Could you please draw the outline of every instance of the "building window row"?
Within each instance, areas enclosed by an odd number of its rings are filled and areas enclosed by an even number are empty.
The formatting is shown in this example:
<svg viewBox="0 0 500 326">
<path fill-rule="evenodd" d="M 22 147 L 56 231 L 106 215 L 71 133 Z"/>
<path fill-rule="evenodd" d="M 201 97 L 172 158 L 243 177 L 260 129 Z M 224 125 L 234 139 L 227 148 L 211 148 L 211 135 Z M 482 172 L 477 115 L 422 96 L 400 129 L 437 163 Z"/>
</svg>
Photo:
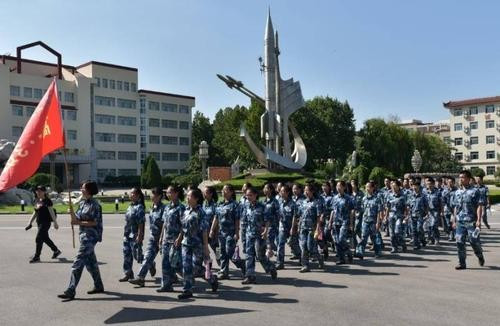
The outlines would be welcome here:
<svg viewBox="0 0 500 326">
<path fill-rule="evenodd" d="M 12 126 L 12 136 L 15 137 L 20 137 L 23 131 L 23 127 L 19 126 Z"/>
<path fill-rule="evenodd" d="M 137 124 L 137 119 L 134 117 L 128 117 L 118 116 L 117 119 L 117 123 L 118 125 L 129 126 L 136 126 Z"/>
<path fill-rule="evenodd" d="M 179 174 L 179 170 L 175 169 L 162 169 L 162 175 L 177 175 Z"/>
<path fill-rule="evenodd" d="M 464 145 L 468 146 L 471 145 L 475 145 L 479 144 L 479 137 L 475 136 L 469 138 L 469 142 L 468 144 L 466 139 L 466 144 Z M 487 135 L 485 138 L 485 143 L 488 144 L 494 144 L 495 142 L 495 136 L 493 135 Z M 459 146 L 464 144 L 463 139 L 464 138 L 459 137 L 457 138 L 455 138 L 454 141 L 455 146 Z"/>
<path fill-rule="evenodd" d="M 35 107 L 30 106 L 26 106 L 24 107 L 20 105 L 13 104 L 11 107 L 12 113 L 15 116 L 21 116 L 19 117 L 25 116 L 29 118 L 34 113 L 35 109 Z M 75 110 L 67 110 L 63 109 L 62 112 L 62 118 L 68 120 L 76 120 L 77 118 L 77 111 Z"/>
<path fill-rule="evenodd" d="M 153 118 L 149 118 L 149 124 L 148 122 L 149 127 L 159 128 L 160 127 L 160 123 L 161 121 L 161 126 L 162 128 L 175 129 L 183 129 L 188 130 L 190 125 L 191 124 L 187 121 L 181 121 L 165 119 L 160 120 L 160 119 Z"/>
<path fill-rule="evenodd" d="M 137 84 L 134 82 L 121 81 L 112 79 L 102 78 L 96 77 L 96 86 L 98 87 L 107 88 L 115 90 L 136 92 L 137 90 Z"/>
<path fill-rule="evenodd" d="M 487 129 L 496 127 L 495 126 L 495 121 L 493 120 L 486 120 L 485 123 L 485 128 Z M 462 131 L 463 129 L 463 124 L 461 123 L 455 123 L 454 126 L 454 131 Z M 475 122 L 471 122 L 470 124 L 470 128 L 471 130 L 476 129 L 478 129 L 478 123 L 477 121 Z"/>
<path fill-rule="evenodd" d="M 471 115 L 475 115 L 479 114 L 480 110 L 477 106 L 472 106 L 468 108 L 458 109 L 453 110 L 453 115 L 456 116 L 460 116 L 464 115 L 466 116 Z M 484 108 L 484 113 L 488 114 L 489 113 L 494 113 L 495 111 L 495 106 L 493 105 L 486 105 Z"/>
<path fill-rule="evenodd" d="M 183 105 L 177 105 L 177 104 L 152 101 L 148 101 L 148 106 L 149 110 L 154 111 L 160 111 L 160 106 L 162 111 L 166 112 L 175 113 L 179 113 L 188 114 L 190 113 L 189 106 Z"/>
<path fill-rule="evenodd" d="M 41 99 L 46 91 L 46 89 L 27 87 L 22 87 L 22 95 L 26 98 Z M 64 92 L 64 99 L 60 96 L 63 94 L 59 90 L 59 99 L 66 102 L 71 103 L 75 103 L 75 94 L 72 92 Z M 10 85 L 10 96 L 21 97 L 21 86 Z"/>
<path fill-rule="evenodd" d="M 137 152 L 123 151 L 119 151 L 118 154 L 118 159 L 121 160 L 133 160 L 133 161 L 137 160 Z"/>
<path fill-rule="evenodd" d="M 479 158 L 479 152 L 477 151 L 471 151 L 468 156 L 468 159 L 471 160 L 478 160 Z M 496 158 L 496 154 L 495 151 L 486 151 L 485 153 L 486 155 L 486 159 L 494 159 Z M 466 156 L 464 157 L 464 153 L 460 152 L 456 152 L 455 154 L 455 158 L 460 161 L 464 160 L 464 158 L 467 160 L 467 158 Z"/>
</svg>

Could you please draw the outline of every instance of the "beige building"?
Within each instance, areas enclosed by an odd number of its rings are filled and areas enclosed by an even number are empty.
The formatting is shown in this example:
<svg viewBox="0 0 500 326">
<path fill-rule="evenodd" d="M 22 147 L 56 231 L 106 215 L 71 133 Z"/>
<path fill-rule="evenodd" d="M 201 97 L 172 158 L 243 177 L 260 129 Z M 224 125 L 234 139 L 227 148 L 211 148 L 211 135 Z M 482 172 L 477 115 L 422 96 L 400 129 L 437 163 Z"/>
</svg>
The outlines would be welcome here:
<svg viewBox="0 0 500 326">
<path fill-rule="evenodd" d="M 190 157 L 191 145 L 192 109 L 195 105 L 195 97 L 148 90 L 138 89 L 138 69 L 134 68 L 93 61 L 77 66 L 63 65 L 60 54 L 40 41 L 17 48 L 17 56 L 1 56 L 0 70 L 0 138 L 16 141 L 36 106 L 48 87 L 53 77 L 57 76 L 57 81 L 69 153 L 68 160 L 70 164 L 70 181 L 74 184 L 89 178 L 103 181 L 106 176 L 131 176 L 140 174 L 142 161 L 150 154 L 154 156 L 163 174 L 179 174 L 183 172 Z M 22 50 L 37 45 L 42 46 L 57 57 L 57 64 L 26 59 L 21 56 Z M 51 158 L 56 162 L 56 175 L 65 180 L 61 154 Z M 49 156 L 42 163 L 41 170 L 48 170 Z"/>
<path fill-rule="evenodd" d="M 499 156 L 500 152 L 500 96 L 493 97 L 470 99 L 443 103 L 444 107 L 450 112 L 450 128 L 451 126 L 450 136 L 455 148 L 454 155 L 463 163 L 466 168 L 478 167 L 483 169 L 486 173 L 487 178 L 492 178 L 496 170 L 500 168 Z"/>
<path fill-rule="evenodd" d="M 404 120 L 397 124 L 406 129 L 422 132 L 422 133 L 435 134 L 437 135 L 446 142 L 450 142 L 450 125 L 449 120 L 444 120 L 432 123 L 425 123 L 420 120 L 414 119 L 409 120 Z"/>
</svg>

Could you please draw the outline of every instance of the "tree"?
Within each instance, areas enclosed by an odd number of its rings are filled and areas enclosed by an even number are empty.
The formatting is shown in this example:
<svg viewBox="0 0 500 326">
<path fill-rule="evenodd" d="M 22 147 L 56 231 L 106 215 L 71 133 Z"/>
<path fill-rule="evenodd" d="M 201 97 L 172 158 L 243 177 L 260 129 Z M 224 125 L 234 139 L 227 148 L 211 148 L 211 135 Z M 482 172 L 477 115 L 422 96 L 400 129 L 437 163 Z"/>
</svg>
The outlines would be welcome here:
<svg viewBox="0 0 500 326">
<path fill-rule="evenodd" d="M 143 172 L 141 175 L 141 187 L 146 188 L 151 188 L 159 186 L 160 188 L 162 185 L 162 178 L 160 170 L 157 164 L 155 159 L 150 154 L 144 162 Z"/>
<path fill-rule="evenodd" d="M 214 136 L 214 132 L 213 127 L 208 117 L 204 116 L 202 112 L 196 111 L 193 118 L 192 129 L 192 158 L 198 155 L 200 141 L 206 141 L 209 145 L 209 153 L 212 153 L 214 150 L 212 144 Z M 211 165 L 211 157 L 209 157 L 208 164 Z"/>
<path fill-rule="evenodd" d="M 476 167 L 472 167 L 474 168 L 471 168 L 471 173 L 474 177 L 478 176 L 476 177 L 482 177 L 483 177 L 483 179 L 486 174 L 484 170 L 480 168 Z"/>
<path fill-rule="evenodd" d="M 374 167 L 371 172 L 369 176 L 369 180 L 374 180 L 377 185 L 382 186 L 384 182 L 384 178 L 394 178 L 394 176 L 391 172 L 386 169 L 382 167 Z"/>
<path fill-rule="evenodd" d="M 462 167 L 461 163 L 451 154 L 452 148 L 449 144 L 445 142 L 439 137 L 437 135 L 427 134 L 420 132 L 411 131 L 410 133 L 416 148 L 420 152 L 422 159 L 422 164 L 421 171 L 430 172 L 448 172 L 457 173 L 461 171 Z"/>
<path fill-rule="evenodd" d="M 333 158 L 338 165 L 343 164 L 354 149 L 354 139 L 355 135 L 354 116 L 352 109 L 347 102 L 342 103 L 336 99 L 329 97 L 322 97 L 318 96 L 306 102 L 306 106 L 297 111 L 291 116 L 291 120 L 296 127 L 299 134 L 303 138 L 308 154 L 308 161 L 306 165 L 306 169 L 311 171 Z M 344 166 L 338 166 L 340 172 Z"/>
</svg>

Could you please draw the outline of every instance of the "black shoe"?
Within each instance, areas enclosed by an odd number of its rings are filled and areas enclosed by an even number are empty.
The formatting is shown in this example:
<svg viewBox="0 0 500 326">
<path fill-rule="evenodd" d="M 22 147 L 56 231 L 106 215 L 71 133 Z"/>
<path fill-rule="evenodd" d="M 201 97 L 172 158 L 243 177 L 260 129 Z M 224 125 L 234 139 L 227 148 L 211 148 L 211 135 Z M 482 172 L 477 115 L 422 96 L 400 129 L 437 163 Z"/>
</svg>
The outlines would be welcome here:
<svg viewBox="0 0 500 326">
<path fill-rule="evenodd" d="M 40 257 L 38 256 L 33 256 L 29 261 L 29 263 L 33 263 L 40 262 Z"/>
<path fill-rule="evenodd" d="M 56 259 L 62 252 L 60 250 L 56 250 L 53 254 L 51 258 L 54 259 Z"/>
<path fill-rule="evenodd" d="M 413 250 L 414 249 L 415 250 L 419 250 L 422 248 L 419 246 L 414 246 Z"/>
<path fill-rule="evenodd" d="M 167 292 L 174 292 L 174 290 L 172 286 L 168 286 L 164 287 L 161 287 L 157 289 L 156 288 L 156 292 L 160 293 Z"/>
<path fill-rule="evenodd" d="M 300 260 L 300 256 L 293 256 L 289 258 L 291 259 L 289 260 Z"/>
<path fill-rule="evenodd" d="M 390 252 L 392 254 L 396 253 L 399 251 L 395 248 L 392 248 Z"/>
<path fill-rule="evenodd" d="M 433 239 L 431 239 L 430 242 L 433 246 L 435 244 L 435 240 Z"/>
<path fill-rule="evenodd" d="M 459 270 L 464 270 L 466 269 L 466 265 L 462 265 L 460 264 L 454 267 L 456 268 L 454 269 Z"/>
<path fill-rule="evenodd" d="M 478 257 L 479 264 L 480 266 L 484 266 L 485 262 L 484 256 L 480 255 L 482 256 Z"/>
<path fill-rule="evenodd" d="M 353 256 L 352 255 L 348 255 L 348 263 L 351 264 L 353 263 Z"/>
<path fill-rule="evenodd" d="M 211 282 L 211 286 L 212 292 L 217 292 L 217 291 L 219 284 L 217 276 L 215 276 Z"/>
<path fill-rule="evenodd" d="M 321 256 L 318 260 L 318 267 L 319 269 L 323 269 L 324 267 L 324 261 Z"/>
<path fill-rule="evenodd" d="M 484 225 L 488 228 L 486 229 L 490 229 L 490 225 L 486 222 L 483 221 Z"/>
<path fill-rule="evenodd" d="M 424 247 L 425 248 L 427 244 L 427 242 L 425 241 L 422 242 L 422 247 Z"/>
<path fill-rule="evenodd" d="M 276 270 L 283 270 L 284 268 L 284 264 L 282 263 L 280 263 L 276 265 Z"/>
<path fill-rule="evenodd" d="M 226 280 L 230 279 L 229 275 L 224 273 L 218 273 L 217 276 L 218 279 L 221 280 Z"/>
<path fill-rule="evenodd" d="M 363 255 L 359 254 L 360 253 L 355 253 L 354 256 L 355 257 L 361 260 L 365 259 L 364 258 Z"/>
<path fill-rule="evenodd" d="M 133 275 L 127 274 L 125 275 L 117 281 L 122 282 L 126 282 L 132 279 L 133 279 Z"/>
<path fill-rule="evenodd" d="M 156 267 L 154 263 L 152 266 L 149 271 L 152 278 L 153 277 L 156 275 Z"/>
<path fill-rule="evenodd" d="M 337 260 L 336 265 L 342 265 L 346 264 L 346 261 L 343 259 L 342 259 L 338 261 Z"/>
<path fill-rule="evenodd" d="M 323 251 L 323 256 L 325 261 L 328 260 L 329 254 L 328 249 L 326 246 L 325 249 Z"/>
<path fill-rule="evenodd" d="M 104 288 L 94 288 L 91 290 L 87 291 L 87 294 L 95 294 L 102 293 L 104 292 Z"/>
<path fill-rule="evenodd" d="M 183 300 L 193 297 L 193 293 L 190 291 L 185 291 L 177 296 L 179 300 Z"/>
<path fill-rule="evenodd" d="M 303 266 L 305 267 L 303 267 L 298 271 L 301 273 L 305 273 L 310 272 L 310 271 L 309 267 Z"/>
<path fill-rule="evenodd" d="M 57 296 L 57 297 L 62 299 L 73 300 L 75 296 L 75 294 L 71 294 L 66 291 L 64 293 Z"/>
<path fill-rule="evenodd" d="M 257 283 L 256 280 L 255 276 L 248 276 L 250 277 L 246 277 L 241 283 L 244 285 L 251 284 L 255 284 Z"/>
<path fill-rule="evenodd" d="M 403 253 L 406 253 L 407 251 L 407 247 L 405 244 L 402 248 Z"/>
<path fill-rule="evenodd" d="M 246 274 L 246 264 L 244 263 L 242 264 L 240 269 L 243 276 L 243 278 Z"/>
<path fill-rule="evenodd" d="M 128 282 L 132 284 L 137 285 L 140 287 L 144 287 L 145 285 L 145 280 L 140 278 L 136 278 L 132 279 L 129 279 Z"/>
<path fill-rule="evenodd" d="M 270 273 L 272 280 L 276 280 L 277 278 L 277 272 L 276 268 L 273 267 L 270 272 Z"/>
</svg>

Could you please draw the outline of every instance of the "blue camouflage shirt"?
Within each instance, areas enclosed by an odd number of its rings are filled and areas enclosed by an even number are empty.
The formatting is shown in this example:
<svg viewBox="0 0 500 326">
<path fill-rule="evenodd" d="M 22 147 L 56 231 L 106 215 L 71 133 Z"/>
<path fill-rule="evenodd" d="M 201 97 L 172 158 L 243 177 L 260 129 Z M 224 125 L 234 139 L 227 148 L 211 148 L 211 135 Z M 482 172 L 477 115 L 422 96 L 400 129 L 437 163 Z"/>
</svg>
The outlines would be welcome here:
<svg viewBox="0 0 500 326">
<path fill-rule="evenodd" d="M 205 215 L 205 217 L 207 220 L 208 225 L 211 226 L 216 212 L 217 203 L 215 201 L 211 201 L 209 202 L 205 201 L 203 204 L 203 208 Z"/>
<path fill-rule="evenodd" d="M 161 201 L 157 205 L 153 205 L 153 206 L 150 211 L 149 215 L 150 235 L 157 241 L 161 235 L 161 231 L 163 227 L 163 214 L 165 206 Z"/>
<path fill-rule="evenodd" d="M 457 221 L 460 222 L 477 222 L 477 209 L 479 205 L 484 205 L 484 202 L 478 189 L 470 185 L 468 186 L 457 190 L 455 194 L 455 202 Z"/>
<path fill-rule="evenodd" d="M 299 210 L 299 228 L 301 231 L 306 230 L 315 230 L 318 219 L 321 214 L 321 204 L 318 199 L 314 198 L 307 198 L 307 197 L 303 200 Z"/>
<path fill-rule="evenodd" d="M 238 203 L 234 199 L 229 201 L 223 201 L 217 206 L 216 211 L 215 217 L 219 223 L 219 232 L 223 237 L 230 236 L 234 236 L 235 232 L 236 225 L 236 221 L 239 221 L 240 217 L 240 208 Z"/>
<path fill-rule="evenodd" d="M 279 227 L 280 231 L 289 231 L 291 227 L 292 223 L 293 217 L 297 215 L 297 212 L 298 208 L 296 203 L 290 198 L 286 201 L 282 200 L 280 204 L 279 211 L 279 223 L 280 221 Z"/>
<path fill-rule="evenodd" d="M 323 200 L 323 212 L 325 221 L 329 220 L 331 213 L 333 209 L 333 200 L 334 196 L 331 194 L 322 193 L 321 196 Z"/>
<path fill-rule="evenodd" d="M 203 208 L 199 204 L 197 207 L 193 208 L 190 207 L 185 210 L 183 215 L 181 219 L 182 230 L 183 236 L 182 245 L 187 246 L 197 246 L 203 243 L 203 232 L 208 231 L 209 227 L 207 218 L 205 216 Z"/>
<path fill-rule="evenodd" d="M 418 195 L 414 192 L 409 202 L 410 214 L 412 218 L 423 218 L 425 215 L 428 208 L 428 203 L 427 196 L 425 195 L 421 192 L 419 192 Z"/>
<path fill-rule="evenodd" d="M 93 198 L 89 198 L 91 199 L 80 201 L 79 207 L 75 213 L 77 219 L 81 221 L 96 221 L 97 225 L 93 226 L 84 226 L 80 225 L 79 230 L 80 236 L 85 236 L 89 238 L 94 239 L 99 242 L 102 241 L 103 226 L 102 211 L 101 206 L 98 201 Z"/>
<path fill-rule="evenodd" d="M 429 210 L 433 212 L 438 212 L 441 210 L 442 202 L 441 192 L 436 188 L 434 187 L 432 190 L 428 189 L 426 193 L 428 201 L 429 206 Z"/>
<path fill-rule="evenodd" d="M 139 225 L 145 223 L 145 210 L 144 206 L 140 203 L 131 203 L 127 209 L 125 216 L 124 237 L 130 238 L 134 238 L 137 236 L 139 229 Z"/>
<path fill-rule="evenodd" d="M 179 202 L 175 203 L 171 202 L 165 206 L 163 214 L 164 242 L 168 243 L 172 243 L 176 240 L 179 235 L 181 231 L 181 218 L 183 215 L 185 210 L 185 206 Z"/>
<path fill-rule="evenodd" d="M 356 217 L 358 217 L 362 216 L 362 203 L 363 199 L 365 196 L 363 192 L 362 191 L 358 191 L 358 192 L 352 194 L 352 198 L 354 203 L 354 208 L 356 215 Z"/>
<path fill-rule="evenodd" d="M 487 198 L 488 200 L 489 194 L 489 190 L 487 186 L 483 184 L 482 185 L 478 185 L 477 188 L 479 190 L 480 194 L 481 197 L 485 207 L 488 203 Z M 483 209 L 483 217 L 487 215 L 486 209 Z"/>
<path fill-rule="evenodd" d="M 344 195 L 337 194 L 334 198 L 333 203 L 333 213 L 335 217 L 334 223 L 338 225 L 338 224 L 342 224 L 350 221 L 350 215 L 352 210 L 354 210 L 355 206 L 353 199 L 348 194 L 344 193 Z"/>
<path fill-rule="evenodd" d="M 402 193 L 401 190 L 400 192 L 396 194 L 392 192 L 390 192 L 388 196 L 386 198 L 386 206 L 389 210 L 389 217 L 403 218 L 405 213 L 406 206 L 407 206 L 405 197 Z"/>
<path fill-rule="evenodd" d="M 267 214 L 269 216 L 270 220 L 270 226 L 273 228 L 277 228 L 279 224 L 279 218 L 278 214 L 279 208 L 279 202 L 273 197 L 274 198 L 269 198 L 265 197 L 264 204 L 266 208 Z"/>
<path fill-rule="evenodd" d="M 244 218 L 247 224 L 246 227 L 246 235 L 254 237 L 260 237 L 261 231 L 262 233 L 267 222 L 270 222 L 270 216 L 268 215 L 268 211 L 263 203 L 258 201 L 253 204 L 249 202 L 246 206 L 244 212 Z"/>
<path fill-rule="evenodd" d="M 447 214 L 452 214 L 454 209 L 454 198 L 457 188 L 453 187 L 451 189 L 447 187 L 443 190 L 442 194 L 442 198 L 444 209 L 444 213 Z"/>
<path fill-rule="evenodd" d="M 383 207 L 382 203 L 380 199 L 377 195 L 373 194 L 372 195 L 366 194 L 362 200 L 361 207 L 363 219 L 363 222 L 367 223 L 372 222 L 376 222 L 378 218 L 379 213 L 382 211 Z"/>
</svg>

